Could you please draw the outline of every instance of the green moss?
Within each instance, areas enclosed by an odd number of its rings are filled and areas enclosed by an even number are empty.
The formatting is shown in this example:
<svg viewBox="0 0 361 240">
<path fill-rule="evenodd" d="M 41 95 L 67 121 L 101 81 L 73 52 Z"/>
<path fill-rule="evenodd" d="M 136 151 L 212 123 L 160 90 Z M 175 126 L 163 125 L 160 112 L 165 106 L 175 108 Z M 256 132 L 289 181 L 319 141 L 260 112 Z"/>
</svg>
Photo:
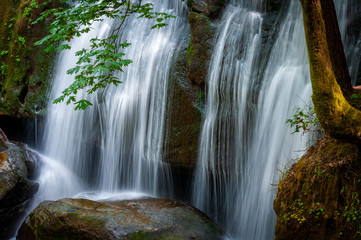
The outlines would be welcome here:
<svg viewBox="0 0 361 240">
<path fill-rule="evenodd" d="M 161 231 L 157 230 L 159 231 L 141 231 L 135 232 L 131 234 L 127 235 L 127 239 L 132 240 L 156 240 L 154 239 L 163 240 L 181 240 L 185 238 L 183 238 L 171 230 L 167 231 L 163 230 Z"/>
<path fill-rule="evenodd" d="M 30 12 L 30 2 L 26 0 L 12 1 L 6 0 L 8 4 L 5 4 L 2 10 L 4 14 L 0 16 L 0 35 L 1 39 L 0 44 L 3 54 L 0 54 L 0 64 L 2 67 L 0 77 L 0 96 L 3 100 L 0 103 L 0 108 L 4 114 L 21 117 L 32 117 L 38 114 L 41 114 L 46 105 L 47 99 L 47 89 L 49 81 L 49 71 L 52 67 L 54 60 L 54 54 L 43 53 L 44 47 L 33 46 L 33 43 L 42 37 L 46 34 L 46 23 L 44 22 L 33 25 L 30 22 L 39 16 L 41 9 L 35 9 Z M 50 5 L 56 5 L 58 1 L 53 1 Z M 39 0 L 39 2 L 44 2 L 44 0 Z"/>
<path fill-rule="evenodd" d="M 194 51 L 192 47 L 192 36 L 191 36 L 187 50 L 187 56 L 186 54 L 187 58 L 187 61 L 190 66 L 191 63 L 191 59 L 192 59 L 194 55 Z"/>
<path fill-rule="evenodd" d="M 319 140 L 317 145 L 310 148 L 300 161 L 292 166 L 287 176 L 278 184 L 278 193 L 274 203 L 274 208 L 277 214 L 276 239 L 288 239 L 291 237 L 294 239 L 335 239 L 341 237 L 344 239 L 350 239 L 361 230 L 361 216 L 358 216 L 361 209 L 359 202 L 359 195 L 361 192 L 361 185 L 359 180 L 358 172 L 361 172 L 361 166 L 359 150 L 356 145 L 335 140 L 328 137 Z"/>
</svg>

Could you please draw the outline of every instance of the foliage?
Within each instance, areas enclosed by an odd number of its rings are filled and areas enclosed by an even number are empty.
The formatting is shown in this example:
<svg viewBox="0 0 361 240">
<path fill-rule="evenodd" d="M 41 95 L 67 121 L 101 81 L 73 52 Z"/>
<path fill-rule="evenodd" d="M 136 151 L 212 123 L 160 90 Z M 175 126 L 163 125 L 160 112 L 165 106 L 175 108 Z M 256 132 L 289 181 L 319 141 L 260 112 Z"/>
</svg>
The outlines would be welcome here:
<svg viewBox="0 0 361 240">
<path fill-rule="evenodd" d="M 119 43 L 118 39 L 118 35 L 122 25 L 129 16 L 135 15 L 139 18 L 154 19 L 155 23 L 151 29 L 161 28 L 167 25 L 165 20 L 171 18 L 175 18 L 175 16 L 162 12 L 154 12 L 152 3 L 142 3 L 142 0 L 137 1 L 125 0 L 79 0 L 76 5 L 72 5 L 70 0 L 63 0 L 64 3 L 70 3 L 65 7 L 54 8 L 46 10 L 33 24 L 51 17 L 53 20 L 50 26 L 50 34 L 45 37 L 36 43 L 36 45 L 47 44 L 46 51 L 65 50 L 71 48 L 69 44 L 70 40 L 90 31 L 94 22 L 102 21 L 106 18 L 117 19 L 119 23 L 108 37 L 104 39 L 94 38 L 90 39 L 91 45 L 90 49 L 83 49 L 76 53 L 78 60 L 76 66 L 68 70 L 66 74 L 75 75 L 75 81 L 63 91 L 61 96 L 56 99 L 53 103 L 58 103 L 66 100 L 66 104 L 75 103 L 75 110 L 82 109 L 86 109 L 91 103 L 84 99 L 79 100 L 75 97 L 79 90 L 85 89 L 89 95 L 100 88 L 104 88 L 111 83 L 116 86 L 121 82 L 113 75 L 117 71 L 123 71 L 123 68 L 129 65 L 133 61 L 123 58 L 125 54 L 119 51 L 131 45 L 127 42 Z"/>
<path fill-rule="evenodd" d="M 355 93 L 351 95 L 351 100 L 352 100 L 351 104 L 352 106 L 357 108 L 360 109 L 361 107 L 361 93 Z"/>
<path fill-rule="evenodd" d="M 291 133 L 293 134 L 301 131 L 302 129 L 302 134 L 307 133 L 305 132 L 309 131 L 311 126 L 315 126 L 319 124 L 319 122 L 315 112 L 314 106 L 308 106 L 308 105 L 303 108 L 298 107 L 295 109 L 295 113 L 291 119 L 287 119 L 286 123 L 288 123 L 292 129 L 294 126 L 294 131 Z"/>
</svg>

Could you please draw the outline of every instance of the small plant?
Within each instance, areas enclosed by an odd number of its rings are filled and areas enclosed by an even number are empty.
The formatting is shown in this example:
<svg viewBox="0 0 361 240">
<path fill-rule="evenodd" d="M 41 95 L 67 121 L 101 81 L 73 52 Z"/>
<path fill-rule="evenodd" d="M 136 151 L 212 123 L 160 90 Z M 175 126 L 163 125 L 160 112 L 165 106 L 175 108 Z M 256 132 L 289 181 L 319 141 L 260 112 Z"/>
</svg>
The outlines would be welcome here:
<svg viewBox="0 0 361 240">
<path fill-rule="evenodd" d="M 354 102 L 351 102 L 351 105 L 354 107 L 360 108 L 361 106 L 361 93 L 355 93 L 351 95 L 351 100 Z"/>
<path fill-rule="evenodd" d="M 8 51 L 3 50 L 2 52 L 1 50 L 0 56 L 4 56 L 8 54 Z"/>
<path fill-rule="evenodd" d="M 295 112 L 296 112 L 291 119 L 287 119 L 286 123 L 288 123 L 292 129 L 293 127 L 294 129 L 293 133 L 292 134 L 303 131 L 302 132 L 302 134 L 304 134 L 308 131 L 309 131 L 311 126 L 315 126 L 319 124 L 319 121 L 316 115 L 315 111 L 314 106 L 305 106 L 307 107 L 301 109 L 300 107 L 296 107 Z"/>
<path fill-rule="evenodd" d="M 26 46 L 26 41 L 24 37 L 18 36 L 17 40 L 15 41 L 21 43 L 25 48 Z"/>
<path fill-rule="evenodd" d="M 5 76 L 8 68 L 8 64 L 7 66 L 5 63 L 3 63 L 0 68 L 1 72 L 1 75 Z"/>
</svg>

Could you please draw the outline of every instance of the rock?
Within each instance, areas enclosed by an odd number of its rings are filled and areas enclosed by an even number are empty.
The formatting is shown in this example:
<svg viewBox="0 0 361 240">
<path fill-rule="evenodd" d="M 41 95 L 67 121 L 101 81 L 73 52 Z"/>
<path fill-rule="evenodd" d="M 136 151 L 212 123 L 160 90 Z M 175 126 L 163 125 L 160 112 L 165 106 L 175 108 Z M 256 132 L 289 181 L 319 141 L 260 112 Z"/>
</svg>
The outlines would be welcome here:
<svg viewBox="0 0 361 240">
<path fill-rule="evenodd" d="M 7 137 L 3 131 L 2 130 L 1 128 L 0 130 L 0 141 L 4 143 L 8 141 Z"/>
<path fill-rule="evenodd" d="M 191 10 L 195 12 L 199 13 L 203 15 L 211 18 L 214 19 L 218 17 L 219 17 L 219 15 L 224 6 L 225 1 L 223 0 L 189 0 L 190 2 Z"/>
<path fill-rule="evenodd" d="M 274 203 L 274 208 L 277 215 L 277 223 L 275 232 L 276 240 L 286 240 L 290 239 L 301 240 L 357 239 L 361 239 L 361 181 L 359 175 L 361 171 L 361 157 L 359 148 L 354 144 L 338 141 L 329 137 L 324 137 L 318 141 L 316 145 L 311 147 L 303 157 L 295 164 L 291 168 L 285 175 L 278 185 L 278 193 Z"/>
<path fill-rule="evenodd" d="M 47 103 L 47 95 L 51 77 L 50 72 L 55 61 L 55 53 L 44 53 L 45 46 L 34 46 L 33 43 L 44 37 L 47 33 L 47 27 L 49 21 L 43 21 L 36 24 L 31 24 L 31 22 L 40 17 L 41 12 L 51 7 L 59 6 L 59 0 L 50 1 L 46 4 L 34 9 L 30 7 L 32 1 L 26 0 L 20 0 L 16 1 L 10 0 L 2 0 L 2 7 L 0 10 L 0 47 L 1 51 L 0 58 L 0 64 L 1 68 L 0 73 L 0 114 L 21 118 L 31 118 L 35 116 L 44 114 Z M 40 4 L 47 2 L 44 0 L 36 0 Z"/>
<path fill-rule="evenodd" d="M 209 18 L 203 15 L 194 12 L 190 12 L 188 16 L 189 21 L 191 29 L 191 36 L 188 47 L 187 52 L 188 73 L 188 77 L 191 79 L 192 83 L 200 86 L 204 89 L 207 74 L 208 70 L 208 66 L 211 56 L 212 47 L 211 42 L 213 35 L 213 31 L 214 31 Z"/>
<path fill-rule="evenodd" d="M 148 199 L 132 200 L 113 202 L 98 202 L 82 199 L 63 199 L 56 201 L 47 201 L 43 202 L 35 209 L 30 214 L 25 220 L 20 229 L 18 234 L 17 239 L 29 240 L 34 239 L 205 239 L 209 240 L 214 239 L 222 239 L 223 232 L 218 226 L 205 215 L 194 207 L 181 202 L 163 199 Z"/>
<path fill-rule="evenodd" d="M 202 114 L 204 107 L 205 96 L 204 89 L 204 82 L 199 85 L 194 80 L 190 79 L 187 57 L 187 50 L 190 40 L 190 29 L 188 29 L 181 42 L 177 53 L 173 58 L 170 71 L 168 90 L 167 108 L 166 115 L 164 150 L 163 161 L 169 164 L 172 172 L 172 176 L 175 198 L 185 200 L 190 199 L 190 193 L 189 189 L 191 188 L 193 171 L 197 163 L 199 137 L 202 123 Z M 203 81 L 205 81 L 205 74 L 202 72 Z"/>
<path fill-rule="evenodd" d="M 7 147 L 0 152 L 0 239 L 6 238 L 14 234 L 14 229 L 12 229 L 14 222 L 16 222 L 22 214 L 25 214 L 25 206 L 28 201 L 38 190 L 38 184 L 29 180 L 29 178 L 34 177 L 36 163 L 37 159 L 35 154 L 28 150 L 27 145 L 19 143 L 14 143 L 5 140 L 8 140 L 1 130 L 0 135 L 0 143 Z"/>
</svg>

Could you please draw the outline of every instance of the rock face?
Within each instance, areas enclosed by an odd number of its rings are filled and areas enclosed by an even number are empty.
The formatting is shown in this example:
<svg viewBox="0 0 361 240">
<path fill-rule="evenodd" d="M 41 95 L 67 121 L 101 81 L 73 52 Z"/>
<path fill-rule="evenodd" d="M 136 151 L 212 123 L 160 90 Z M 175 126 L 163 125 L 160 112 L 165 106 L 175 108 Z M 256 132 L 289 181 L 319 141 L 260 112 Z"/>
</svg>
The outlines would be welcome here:
<svg viewBox="0 0 361 240">
<path fill-rule="evenodd" d="M 30 23 L 38 18 L 41 12 L 50 7 L 55 7 L 58 1 L 52 1 L 48 4 L 35 9 L 31 7 L 33 1 L 23 0 L 14 1 L 12 0 L 2 0 L 2 7 L 0 10 L 0 104 L 0 114 L 7 115 L 15 117 L 30 118 L 43 113 L 47 103 L 47 93 L 49 85 L 50 75 L 50 70 L 55 58 L 55 54 L 43 53 L 45 46 L 34 46 L 32 44 L 46 35 L 46 22 L 42 22 L 35 24 Z M 39 4 L 44 3 L 46 0 L 35 0 Z"/>
<path fill-rule="evenodd" d="M 178 54 L 174 57 L 170 75 L 168 101 L 168 110 L 166 114 L 166 139 L 164 149 L 164 161 L 170 164 L 172 170 L 173 184 L 177 194 L 176 198 L 185 199 L 189 199 L 189 190 L 191 187 L 192 174 L 197 162 L 198 150 L 198 144 L 202 121 L 202 114 L 204 106 L 205 96 L 205 88 L 209 62 L 211 58 L 214 28 L 212 21 L 216 19 L 220 16 L 220 12 L 224 6 L 224 1 L 220 0 L 195 0 L 188 2 L 189 11 L 188 15 L 189 27 L 188 32 L 179 46 Z"/>
<path fill-rule="evenodd" d="M 26 240 L 35 239 L 181 239 L 221 239 L 223 234 L 221 229 L 205 215 L 198 210 L 184 203 L 171 200 L 161 199 L 149 199 L 133 200 L 114 202 L 98 202 L 82 199 L 62 199 L 57 201 L 46 201 L 40 204 L 25 220 L 19 231 L 17 239 L 22 239 Z"/>
<path fill-rule="evenodd" d="M 284 178 L 278 185 L 278 193 L 274 203 L 274 208 L 277 215 L 277 222 L 275 234 L 277 240 L 296 239 L 302 240 L 361 239 L 361 182 L 360 178 L 361 166 L 361 157 L 359 148 L 356 145 L 335 140 L 329 137 L 325 137 L 319 140 L 317 144 L 309 149 L 299 162 L 293 165 Z"/>
<path fill-rule="evenodd" d="M 27 201 L 33 196 L 38 189 L 38 184 L 30 180 L 35 174 L 35 168 L 37 159 L 33 152 L 28 150 L 25 144 L 9 142 L 6 137 L 0 129 L 0 239 L 5 239 L 11 236 L 14 232 L 13 226 L 14 226 L 20 215 L 24 214 Z"/>
<path fill-rule="evenodd" d="M 213 19 L 218 17 L 220 13 L 221 10 L 223 9 L 225 1 L 223 0 L 189 0 L 188 3 L 190 6 L 191 11 L 196 12 L 202 14 L 202 15 Z"/>
</svg>

